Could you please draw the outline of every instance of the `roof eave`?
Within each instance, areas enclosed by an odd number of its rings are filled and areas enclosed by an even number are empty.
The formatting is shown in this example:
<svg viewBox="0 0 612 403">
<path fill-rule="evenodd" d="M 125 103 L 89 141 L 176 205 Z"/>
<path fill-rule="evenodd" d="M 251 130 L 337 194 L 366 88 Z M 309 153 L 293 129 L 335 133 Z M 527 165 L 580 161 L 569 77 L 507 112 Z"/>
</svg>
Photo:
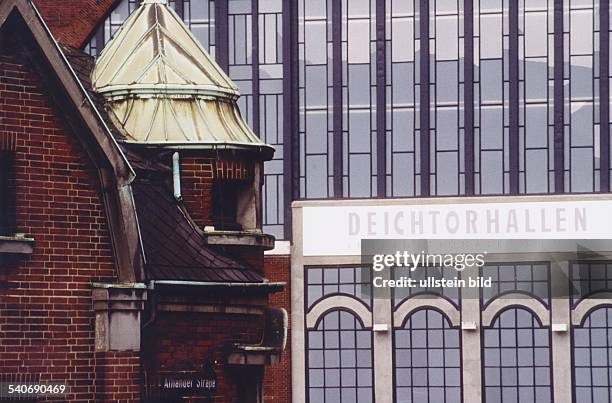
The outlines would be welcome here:
<svg viewBox="0 0 612 403">
<path fill-rule="evenodd" d="M 262 160 L 266 161 L 271 160 L 276 149 L 272 146 L 264 143 L 234 142 L 170 142 L 166 141 L 152 142 L 145 142 L 133 140 L 121 140 L 121 143 L 131 146 L 142 148 L 178 150 L 198 150 L 221 151 L 236 151 L 250 153 L 256 153 L 260 155 Z"/>
</svg>

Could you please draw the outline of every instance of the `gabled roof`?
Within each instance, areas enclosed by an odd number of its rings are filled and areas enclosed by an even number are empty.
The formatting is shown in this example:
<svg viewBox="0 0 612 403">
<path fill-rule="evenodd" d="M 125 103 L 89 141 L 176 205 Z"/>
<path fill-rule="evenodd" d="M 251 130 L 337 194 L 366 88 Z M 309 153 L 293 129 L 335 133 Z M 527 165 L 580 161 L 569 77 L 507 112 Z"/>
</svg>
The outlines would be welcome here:
<svg viewBox="0 0 612 403">
<path fill-rule="evenodd" d="M 68 124 L 73 126 L 73 132 L 81 141 L 99 172 L 102 183 L 102 188 L 106 190 L 103 196 L 114 252 L 119 281 L 131 282 L 137 280 L 142 273 L 142 264 L 137 225 L 131 197 L 130 184 L 135 174 L 114 138 L 109 128 L 94 105 L 93 101 L 83 86 L 33 4 L 26 0 L 0 0 L 0 36 L 9 21 L 12 29 L 23 29 L 25 43 L 33 43 L 33 54 L 42 59 L 42 66 L 47 75 L 46 79 L 55 84 L 59 91 L 55 96 L 62 99 L 67 114 L 73 115 L 76 119 L 68 119 Z"/>
</svg>

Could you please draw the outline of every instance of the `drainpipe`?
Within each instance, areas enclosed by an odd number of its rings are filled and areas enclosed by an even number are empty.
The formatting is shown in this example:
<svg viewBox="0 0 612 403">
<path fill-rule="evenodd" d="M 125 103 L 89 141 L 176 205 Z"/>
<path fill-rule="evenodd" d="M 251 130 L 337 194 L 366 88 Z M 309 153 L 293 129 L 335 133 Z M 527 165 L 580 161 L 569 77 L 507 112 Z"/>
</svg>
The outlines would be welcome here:
<svg viewBox="0 0 612 403">
<path fill-rule="evenodd" d="M 180 170 L 180 166 L 179 153 L 175 151 L 172 157 L 173 167 L 173 183 L 174 195 L 175 199 L 180 201 L 182 197 L 181 195 Z"/>
<path fill-rule="evenodd" d="M 157 302 L 155 296 L 155 281 L 153 280 L 147 285 L 147 289 L 149 292 L 148 299 L 147 299 L 150 304 L 150 314 L 148 320 L 142 325 L 142 329 L 145 329 L 154 323 L 157 317 Z"/>
</svg>

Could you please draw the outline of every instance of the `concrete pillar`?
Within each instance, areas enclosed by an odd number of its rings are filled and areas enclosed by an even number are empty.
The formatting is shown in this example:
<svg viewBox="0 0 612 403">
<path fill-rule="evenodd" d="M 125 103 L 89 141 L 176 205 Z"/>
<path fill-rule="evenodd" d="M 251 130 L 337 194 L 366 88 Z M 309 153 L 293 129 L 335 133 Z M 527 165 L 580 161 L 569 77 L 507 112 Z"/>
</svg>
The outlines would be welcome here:
<svg viewBox="0 0 612 403">
<path fill-rule="evenodd" d="M 92 298 L 95 315 L 95 354 L 94 367 L 96 375 L 95 388 L 96 401 L 141 401 L 140 388 L 141 383 L 140 374 L 140 340 L 141 316 L 146 298 L 146 287 L 141 283 L 113 284 L 93 283 Z"/>
<path fill-rule="evenodd" d="M 568 403 L 572 402 L 572 372 L 571 359 L 572 355 L 571 344 L 571 327 L 569 289 L 569 261 L 563 261 L 559 262 L 551 261 L 551 269 L 551 342 L 553 386 L 554 401 L 557 403 Z"/>
<path fill-rule="evenodd" d="M 95 312 L 95 350 L 100 352 L 107 351 L 140 351 L 140 346 L 141 313 L 144 308 L 144 302 L 146 298 L 146 289 L 144 284 L 94 284 L 92 292 L 93 307 Z"/>
<path fill-rule="evenodd" d="M 375 292 L 373 300 L 373 347 L 374 361 L 373 365 L 374 377 L 374 389 L 377 403 L 393 403 L 393 345 L 392 347 L 393 335 L 392 305 L 390 288 L 386 287 Z"/>
<path fill-rule="evenodd" d="M 304 300 L 304 273 L 302 243 L 302 209 L 293 209 L 293 240 L 291 252 L 291 344 L 292 355 L 291 357 L 292 367 L 292 400 L 296 402 L 306 402 L 306 394 L 305 376 L 306 368 L 305 352 L 307 347 L 305 344 L 305 334 L 306 330 L 304 326 L 305 319 Z"/>
<path fill-rule="evenodd" d="M 462 342 L 463 399 L 465 402 L 476 403 L 482 402 L 482 378 L 481 355 L 481 344 L 480 297 L 480 292 L 479 288 L 463 287 L 462 292 L 461 323 L 466 325 L 466 328 L 461 330 Z M 464 269 L 462 275 L 462 279 L 475 278 L 479 276 L 479 267 L 473 267 Z M 473 324 L 475 325 L 473 329 L 467 329 Z"/>
</svg>

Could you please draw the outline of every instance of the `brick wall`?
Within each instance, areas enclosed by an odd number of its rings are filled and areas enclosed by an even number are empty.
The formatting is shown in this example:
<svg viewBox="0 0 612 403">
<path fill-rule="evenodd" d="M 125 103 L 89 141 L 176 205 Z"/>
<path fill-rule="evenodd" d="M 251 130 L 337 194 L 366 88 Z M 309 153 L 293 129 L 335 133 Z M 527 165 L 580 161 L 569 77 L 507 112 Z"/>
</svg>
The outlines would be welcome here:
<svg viewBox="0 0 612 403">
<path fill-rule="evenodd" d="M 107 15 L 118 0 L 33 0 L 36 6 L 58 42 L 76 47 L 80 47 L 87 39 L 101 20 Z"/>
<path fill-rule="evenodd" d="M 76 137 L 65 125 L 61 117 L 67 110 L 59 111 L 49 100 L 43 80 L 18 58 L 15 51 L 5 48 L 0 56 L 0 133 L 15 133 L 17 137 L 15 160 L 16 223 L 17 231 L 32 235 L 36 241 L 34 254 L 0 268 L 0 372 L 5 378 L 24 373 L 43 381 L 69 382 L 71 389 L 66 401 L 93 401 L 95 393 L 94 314 L 92 308 L 90 282 L 95 281 L 113 281 L 115 277 L 111 246 L 103 208 L 99 196 L 97 174 Z"/>
<path fill-rule="evenodd" d="M 232 403 L 239 402 L 238 392 L 244 379 L 247 368 L 239 366 L 233 367 L 224 365 L 224 357 L 223 350 L 225 343 L 255 343 L 259 342 L 263 333 L 263 316 L 239 314 L 220 314 L 161 312 L 151 327 L 147 328 L 143 334 L 142 354 L 145 371 L 149 374 L 156 374 L 160 371 L 170 371 L 178 369 L 189 369 L 200 370 L 207 357 L 211 357 L 216 362 L 214 368 L 217 379 L 217 391 L 214 398 L 210 403 Z"/>
<path fill-rule="evenodd" d="M 140 356 L 139 352 L 128 351 L 122 352 L 111 351 L 107 352 L 99 352 L 95 353 L 96 377 L 95 381 L 96 387 L 96 401 L 115 402 L 133 402 L 140 401 Z"/>
<path fill-rule="evenodd" d="M 269 402 L 280 403 L 291 402 L 291 348 L 290 344 L 291 336 L 290 332 L 291 324 L 289 320 L 289 326 L 288 341 L 286 349 L 282 356 L 280 363 L 266 367 L 264 379 L 264 401 Z M 269 306 L 285 308 L 291 318 L 290 260 L 290 255 L 266 255 L 264 259 L 264 272 L 266 277 L 271 281 L 285 281 L 287 284 L 282 292 L 271 294 L 269 298 Z"/>
<path fill-rule="evenodd" d="M 213 181 L 217 179 L 240 180 L 252 180 L 253 176 L 253 169 L 252 164 L 238 160 L 224 159 L 220 158 L 218 159 L 183 153 L 180 158 L 181 164 L 181 190 L 184 203 L 192 219 L 202 228 L 209 225 L 213 225 L 211 210 L 211 201 Z"/>
<path fill-rule="evenodd" d="M 212 225 L 211 207 L 212 184 L 214 176 L 214 165 L 212 159 L 198 156 L 181 155 L 181 191 L 184 203 L 192 219 L 202 228 L 208 225 Z"/>
</svg>

